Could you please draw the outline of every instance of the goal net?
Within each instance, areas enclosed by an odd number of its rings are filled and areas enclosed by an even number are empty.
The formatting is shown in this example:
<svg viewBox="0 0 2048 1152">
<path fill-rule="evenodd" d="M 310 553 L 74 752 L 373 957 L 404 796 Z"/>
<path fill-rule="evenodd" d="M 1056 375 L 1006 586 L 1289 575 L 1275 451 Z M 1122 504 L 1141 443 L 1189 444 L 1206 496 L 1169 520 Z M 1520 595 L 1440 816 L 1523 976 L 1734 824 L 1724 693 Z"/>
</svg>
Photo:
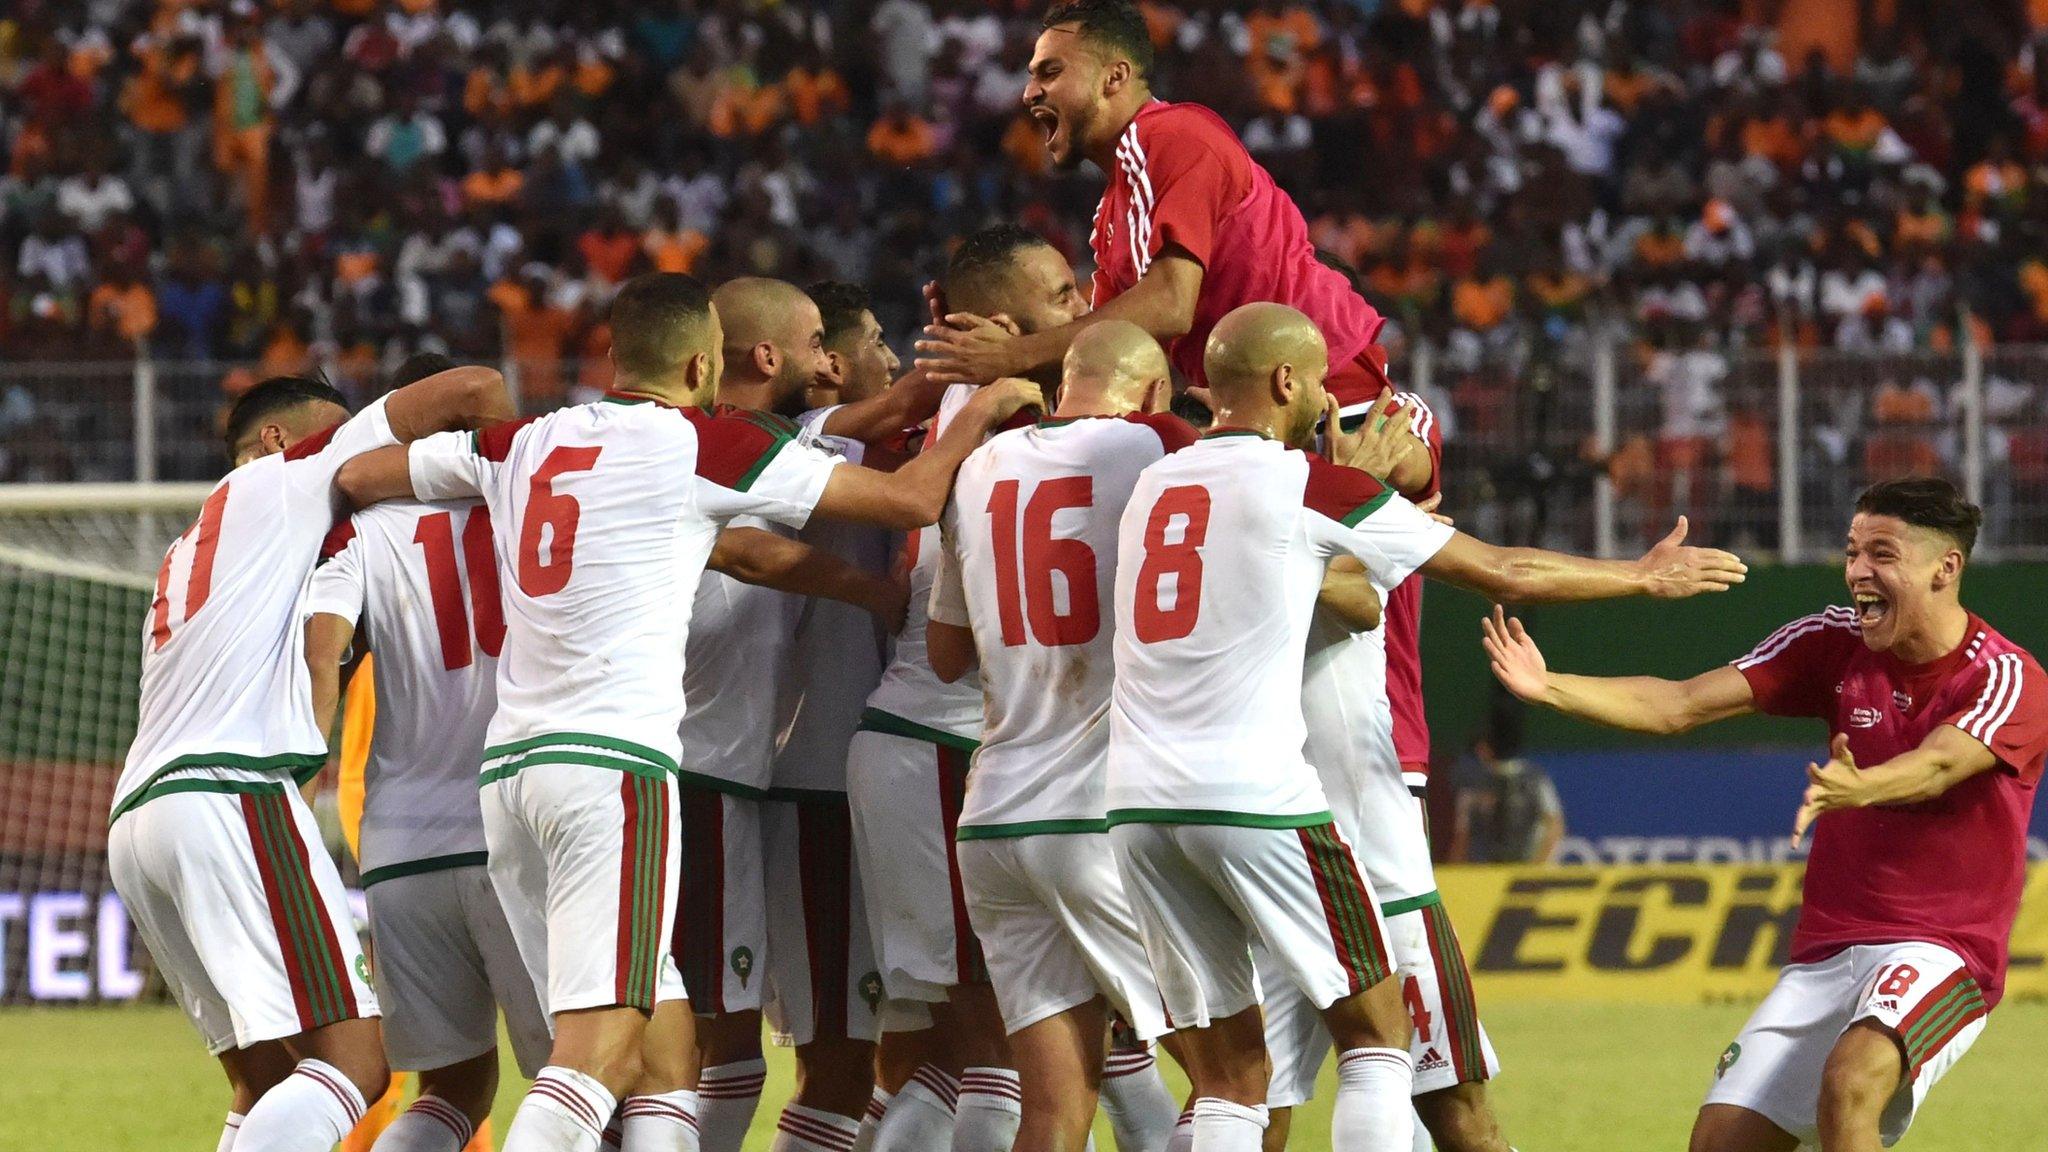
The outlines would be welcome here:
<svg viewBox="0 0 2048 1152">
<path fill-rule="evenodd" d="M 133 999 L 145 991 L 139 950 L 106 872 L 106 821 L 119 767 L 135 729 L 143 625 L 157 571 L 169 542 L 191 524 L 210 484 L 62 484 L 0 486 L 0 942 L 0 1004 Z"/>
</svg>

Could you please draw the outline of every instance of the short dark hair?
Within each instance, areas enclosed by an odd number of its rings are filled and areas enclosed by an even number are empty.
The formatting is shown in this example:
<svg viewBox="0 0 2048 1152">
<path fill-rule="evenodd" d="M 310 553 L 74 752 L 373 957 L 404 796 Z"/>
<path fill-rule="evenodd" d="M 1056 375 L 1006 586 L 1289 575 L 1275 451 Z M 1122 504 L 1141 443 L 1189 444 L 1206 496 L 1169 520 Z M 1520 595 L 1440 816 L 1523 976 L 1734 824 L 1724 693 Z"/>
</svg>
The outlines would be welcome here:
<svg viewBox="0 0 2048 1152">
<path fill-rule="evenodd" d="M 452 358 L 436 352 L 418 352 L 406 359 L 393 374 L 391 384 L 393 389 L 405 387 L 458 366 Z"/>
<path fill-rule="evenodd" d="M 1149 77 L 1154 68 L 1154 50 L 1148 26 L 1138 5 L 1128 0 L 1066 0 L 1052 5 L 1042 20 L 1041 27 L 1046 30 L 1063 25 L 1077 25 L 1077 36 L 1108 46 L 1116 53 L 1129 60 L 1139 77 Z"/>
<path fill-rule="evenodd" d="M 232 457 L 236 445 L 251 429 L 278 413 L 310 403 L 324 401 L 348 409 L 347 398 L 317 373 L 310 376 L 279 376 L 263 380 L 241 395 L 230 408 L 224 430 L 227 450 Z"/>
<path fill-rule="evenodd" d="M 1858 496 L 1855 507 L 1858 513 L 1896 517 L 1908 524 L 1937 532 L 1949 538 L 1967 559 L 1970 555 L 1983 521 L 1983 510 L 1968 500 L 1950 481 L 1937 477 L 1911 477 L 1883 481 L 1870 485 Z"/>
<path fill-rule="evenodd" d="M 647 273 L 629 280 L 613 299 L 609 312 L 613 359 L 620 369 L 632 376 L 655 376 L 672 370 L 687 357 L 687 335 L 691 327 L 707 320 L 713 303 L 710 291 L 699 281 L 685 273 Z"/>
<path fill-rule="evenodd" d="M 967 283 L 983 284 L 987 277 L 1006 271 L 1018 252 L 1033 246 L 1051 246 L 1045 238 L 1022 226 L 1005 223 L 984 228 L 963 238 L 950 255 L 943 277 L 943 286 L 949 294 L 966 288 Z"/>
<path fill-rule="evenodd" d="M 823 341 L 829 345 L 851 332 L 856 333 L 860 330 L 862 316 L 871 310 L 871 297 L 864 287 L 852 283 L 833 281 L 822 281 L 807 287 L 806 293 L 819 309 L 823 326 Z"/>
</svg>

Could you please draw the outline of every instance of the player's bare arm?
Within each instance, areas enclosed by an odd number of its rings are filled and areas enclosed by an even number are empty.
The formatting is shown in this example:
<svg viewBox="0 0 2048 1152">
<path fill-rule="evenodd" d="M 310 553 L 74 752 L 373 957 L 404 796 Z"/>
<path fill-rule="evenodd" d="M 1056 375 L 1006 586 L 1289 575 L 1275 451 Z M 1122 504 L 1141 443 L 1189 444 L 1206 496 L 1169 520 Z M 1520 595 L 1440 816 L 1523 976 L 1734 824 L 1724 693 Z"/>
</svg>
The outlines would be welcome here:
<svg viewBox="0 0 2048 1152">
<path fill-rule="evenodd" d="M 879 394 L 835 407 L 825 419 L 821 430 L 824 434 L 871 444 L 882 441 L 923 423 L 935 415 L 949 383 L 935 379 L 920 368 L 914 368 Z"/>
<path fill-rule="evenodd" d="M 976 384 L 1006 376 L 1020 375 L 1059 363 L 1079 332 L 1106 320 L 1130 321 L 1164 344 L 1191 330 L 1203 276 L 1203 265 L 1183 249 L 1168 244 L 1131 289 L 1104 303 L 1101 307 L 1064 325 L 1021 336 L 982 317 L 957 312 L 926 328 L 926 337 L 916 343 L 916 365 L 939 382 Z"/>
<path fill-rule="evenodd" d="M 1044 404 L 1039 386 L 1027 380 L 1006 379 L 980 389 L 954 417 L 938 440 L 893 474 L 845 463 L 835 468 L 814 512 L 818 515 L 905 530 L 921 528 L 938 522 L 958 467 L 991 430 L 1022 408 Z"/>
<path fill-rule="evenodd" d="M 1566 674 L 1549 670 L 1542 653 L 1519 620 L 1509 617 L 1497 605 L 1491 617 L 1482 619 L 1482 643 L 1497 679 L 1518 698 L 1582 719 L 1625 730 L 1665 735 L 1682 733 L 1708 723 L 1753 712 L 1756 705 L 1750 683 L 1735 667 L 1724 665 L 1683 681 L 1644 676 L 1598 677 Z"/>
<path fill-rule="evenodd" d="M 776 533 L 750 527 L 724 528 L 714 545 L 707 567 L 743 582 L 795 594 L 838 600 L 870 611 L 894 632 L 904 621 L 908 591 L 895 580 L 870 573 L 828 552 Z"/>
<path fill-rule="evenodd" d="M 1808 784 L 1795 823 L 1792 841 L 1795 848 L 1821 813 L 1840 809 L 1921 802 L 1935 799 L 1963 781 L 1996 767 L 1998 760 L 1988 747 L 1951 724 L 1936 727 L 1917 748 L 1877 765 L 1859 769 L 1845 735 L 1837 734 L 1832 742 L 1830 758 L 1825 764 L 1808 763 Z"/>
<path fill-rule="evenodd" d="M 379 448 L 359 455 L 346 462 L 336 474 L 335 486 L 350 506 L 359 509 L 386 500 L 412 497 L 414 493 L 406 445 Z"/>
<path fill-rule="evenodd" d="M 979 666 L 979 658 L 970 627 L 934 620 L 927 620 L 926 631 L 927 656 L 933 672 L 944 683 L 955 683 Z"/>
<path fill-rule="evenodd" d="M 1534 548 L 1500 547 L 1458 532 L 1421 570 L 1431 577 L 1474 591 L 1500 603 L 1557 603 L 1641 596 L 1675 600 L 1709 592 L 1724 592 L 1745 580 L 1747 567 L 1738 557 L 1725 551 L 1684 545 L 1687 521 L 1681 516 L 1675 529 L 1641 558 L 1631 561 L 1590 559 Z"/>
<path fill-rule="evenodd" d="M 1379 628 L 1382 619 L 1383 603 L 1373 587 L 1362 563 L 1352 556 L 1340 556 L 1333 559 L 1327 567 L 1317 603 L 1334 614 L 1354 631 L 1370 631 Z"/>
<path fill-rule="evenodd" d="M 346 666 L 353 664 L 359 655 L 352 651 L 356 629 L 354 624 L 344 617 L 328 613 L 315 613 L 307 621 L 305 628 L 305 660 L 310 674 L 315 721 L 323 733 L 331 732 L 346 676 Z"/>
<path fill-rule="evenodd" d="M 480 366 L 459 366 L 427 377 L 391 393 L 386 401 L 386 413 L 393 435 L 403 443 L 444 431 L 479 428 L 514 417 L 517 413 L 502 375 L 496 369 Z"/>
</svg>

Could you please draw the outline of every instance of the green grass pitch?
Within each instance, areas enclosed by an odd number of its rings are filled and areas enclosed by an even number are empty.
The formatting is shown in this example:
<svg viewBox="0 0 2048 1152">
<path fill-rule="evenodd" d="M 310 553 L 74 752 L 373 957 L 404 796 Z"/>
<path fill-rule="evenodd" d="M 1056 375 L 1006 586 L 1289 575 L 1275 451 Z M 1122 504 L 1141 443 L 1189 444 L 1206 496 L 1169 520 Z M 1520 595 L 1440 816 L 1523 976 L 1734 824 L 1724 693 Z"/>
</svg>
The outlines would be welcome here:
<svg viewBox="0 0 2048 1152">
<path fill-rule="evenodd" d="M 1747 1012 L 1745 1008 L 1559 1005 L 1501 1005 L 1486 1010 L 1487 1023 L 1508 1067 L 1493 1089 L 1509 1137 L 1525 1152 L 1645 1152 L 1683 1149 L 1691 1118 L 1716 1058 Z M 226 1100 L 223 1080 L 180 1014 L 166 1007 L 0 1010 L 0 1151 L 62 1152 L 212 1147 Z M 2021 1152 L 2048 1147 L 2048 1095 L 2041 1091 L 2043 1060 L 2048 1057 L 2048 1005 L 2012 1003 L 2001 1007 L 1975 1048 L 1933 1095 L 1903 1148 L 1919 1152 Z M 1328 1098 L 1334 1074 L 1325 1066 L 1323 1093 L 1297 1121 L 1293 1147 L 1309 1152 L 1327 1148 Z M 768 1101 L 780 1101 L 789 1089 L 790 1059 L 771 1053 Z M 765 1104 L 748 1141 L 749 1152 L 768 1148 L 774 1112 Z M 510 1070 L 499 1100 L 499 1136 L 523 1086 Z M 1113 1147 L 1104 1127 L 1097 1144 L 1107 1152 Z"/>
</svg>

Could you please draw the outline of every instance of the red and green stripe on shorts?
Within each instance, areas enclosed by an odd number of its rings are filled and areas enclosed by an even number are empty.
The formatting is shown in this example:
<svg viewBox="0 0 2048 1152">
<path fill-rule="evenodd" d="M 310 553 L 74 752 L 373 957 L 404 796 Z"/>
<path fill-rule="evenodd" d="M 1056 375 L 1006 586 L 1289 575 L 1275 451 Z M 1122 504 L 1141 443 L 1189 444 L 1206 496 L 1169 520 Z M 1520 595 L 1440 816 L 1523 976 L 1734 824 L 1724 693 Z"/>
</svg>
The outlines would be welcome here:
<svg viewBox="0 0 2048 1152">
<path fill-rule="evenodd" d="M 307 846 L 297 826 L 289 798 L 281 786 L 267 785 L 240 792 L 240 804 L 302 1029 L 311 1030 L 361 1015 L 349 968 L 348 955 L 313 878 Z"/>
<path fill-rule="evenodd" d="M 666 943 L 662 929 L 665 907 L 669 829 L 667 814 L 667 791 L 671 784 L 666 778 L 621 772 L 619 783 L 623 824 L 619 878 L 615 973 L 615 1003 L 651 1012 L 654 1008 Z"/>
<path fill-rule="evenodd" d="M 1344 842 L 1333 823 L 1324 823 L 1295 829 L 1308 862 L 1336 956 L 1347 975 L 1352 995 L 1375 985 L 1392 973 L 1394 967 L 1387 941 L 1377 919 L 1366 887 L 1349 846 Z"/>
<path fill-rule="evenodd" d="M 1901 1018 L 1897 1032 L 1906 1053 L 1909 1079 L 1916 1079 L 1922 1067 L 1974 1022 L 1985 1017 L 1989 1011 L 1978 984 L 1966 969 L 1958 968 L 1920 1000 L 1918 1004 Z"/>
</svg>

